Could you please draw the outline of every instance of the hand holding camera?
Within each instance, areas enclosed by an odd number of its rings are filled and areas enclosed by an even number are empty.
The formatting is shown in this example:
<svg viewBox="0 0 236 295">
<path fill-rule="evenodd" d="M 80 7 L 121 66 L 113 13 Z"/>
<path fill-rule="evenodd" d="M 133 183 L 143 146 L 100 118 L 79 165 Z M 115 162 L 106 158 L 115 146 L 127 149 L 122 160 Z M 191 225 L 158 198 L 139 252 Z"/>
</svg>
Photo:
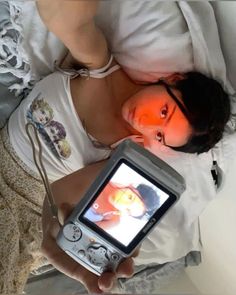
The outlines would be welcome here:
<svg viewBox="0 0 236 295">
<path fill-rule="evenodd" d="M 55 200 L 58 207 L 58 220 L 52 217 L 48 203 L 45 198 L 43 214 L 43 236 L 42 251 L 44 255 L 53 266 L 66 275 L 82 283 L 90 293 L 102 293 L 102 291 L 106 291 L 112 287 L 118 277 L 130 277 L 133 273 L 133 262 L 132 257 L 138 255 L 138 249 L 133 255 L 133 256 L 123 261 L 119 266 L 116 273 L 111 272 L 107 272 L 99 276 L 92 273 L 70 257 L 56 244 L 56 238 L 62 225 L 63 225 L 66 218 L 68 218 L 77 203 L 82 197 L 89 185 L 93 182 L 95 178 L 100 172 L 106 161 L 104 161 L 86 167 L 73 174 L 58 181 L 52 184 L 52 189 Z"/>
<path fill-rule="evenodd" d="M 104 168 L 91 185 L 64 224 L 57 237 L 57 244 L 62 249 L 71 257 L 76 261 L 95 274 L 100 275 L 107 271 L 115 272 L 120 264 L 127 258 L 132 256 L 135 251 L 142 241 L 179 198 L 182 193 L 185 189 L 185 183 L 183 178 L 173 169 L 169 165 L 140 146 L 130 140 L 126 140 L 116 149 Z"/>
<path fill-rule="evenodd" d="M 178 199 L 186 187 L 184 179 L 171 167 L 145 149 L 130 141 L 126 141 L 119 146 L 104 167 L 104 163 L 98 163 L 86 167 L 58 181 L 52 185 L 53 194 L 57 199 L 57 205 L 61 210 L 63 224 L 62 228 L 55 220 L 51 220 L 50 224 L 44 223 L 44 236 L 43 249 L 50 262 L 67 275 L 78 280 L 84 284 L 90 292 L 99 293 L 112 287 L 115 279 L 120 276 L 131 276 L 133 271 L 132 257 L 137 256 L 137 250 L 142 241 Z M 66 201 L 71 205 L 70 210 L 65 210 L 65 205 L 61 205 Z M 71 214 L 67 213 L 74 207 Z"/>
</svg>

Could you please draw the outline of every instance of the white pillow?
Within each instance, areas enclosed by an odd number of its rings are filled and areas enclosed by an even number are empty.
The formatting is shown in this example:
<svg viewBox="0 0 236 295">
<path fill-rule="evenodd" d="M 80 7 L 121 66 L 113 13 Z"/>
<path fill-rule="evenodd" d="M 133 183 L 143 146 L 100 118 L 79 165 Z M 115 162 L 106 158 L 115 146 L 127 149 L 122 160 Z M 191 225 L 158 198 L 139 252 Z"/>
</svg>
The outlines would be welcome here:
<svg viewBox="0 0 236 295">
<path fill-rule="evenodd" d="M 48 31 L 46 27 L 42 21 L 38 13 L 35 1 L 11 1 L 20 9 L 19 21 L 19 25 L 22 26 L 22 35 L 23 33 L 22 45 L 31 68 L 31 79 L 36 81 L 46 76 L 54 71 L 54 61 L 62 59 L 65 55 L 67 51 L 64 45 L 55 35 Z"/>
<path fill-rule="evenodd" d="M 124 1 L 111 0 L 111 1 L 101 1 L 100 9 L 96 18 L 97 23 L 102 29 L 118 62 L 123 66 L 131 77 L 136 80 L 153 81 L 157 80 L 159 77 L 167 75 L 174 72 L 185 72 L 193 69 L 193 60 L 191 40 L 187 25 L 179 8 L 175 2 L 147 1 L 140 0 Z"/>
<path fill-rule="evenodd" d="M 213 1 L 212 3 L 215 13 L 217 21 L 219 31 L 220 35 L 220 39 L 227 67 L 227 71 L 230 81 L 233 85 L 234 89 L 236 89 L 236 49 L 235 51 L 236 45 L 236 29 L 235 31 L 236 23 L 235 15 L 236 11 L 236 1 Z"/>
</svg>

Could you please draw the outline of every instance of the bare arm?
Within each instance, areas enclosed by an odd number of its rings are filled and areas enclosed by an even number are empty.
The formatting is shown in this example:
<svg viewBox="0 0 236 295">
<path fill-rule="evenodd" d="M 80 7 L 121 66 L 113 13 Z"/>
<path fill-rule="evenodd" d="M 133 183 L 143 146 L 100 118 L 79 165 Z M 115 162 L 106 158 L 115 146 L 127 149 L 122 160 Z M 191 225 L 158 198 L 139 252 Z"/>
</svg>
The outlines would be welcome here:
<svg viewBox="0 0 236 295">
<path fill-rule="evenodd" d="M 107 161 L 98 162 L 91 165 L 85 167 L 69 175 L 62 178 L 51 184 L 51 188 L 55 203 L 58 208 L 61 208 L 65 203 L 70 206 L 72 212 L 73 207 L 78 203 L 85 193 L 86 191 L 95 179 L 102 169 Z M 47 199 L 45 197 L 42 217 L 43 231 L 47 228 L 48 223 L 52 217 L 48 203 Z"/>
<path fill-rule="evenodd" d="M 72 1 L 56 0 L 38 0 L 37 5 L 39 13 L 48 30 L 55 34 L 65 45 L 69 50 L 74 58 L 80 63 L 83 64 L 90 69 L 98 68 L 104 66 L 108 61 L 109 54 L 108 52 L 107 43 L 104 36 L 98 27 L 97 28 L 94 22 L 94 18 L 99 4 L 99 0 L 76 0 Z"/>
<path fill-rule="evenodd" d="M 52 191 L 55 198 L 56 205 L 59 207 L 64 203 L 67 203 L 72 205 L 76 205 L 80 200 L 83 196 L 92 183 L 101 171 L 107 162 L 107 160 L 102 161 L 98 162 L 89 165 L 79 170 L 60 179 L 55 182 L 51 184 Z"/>
</svg>

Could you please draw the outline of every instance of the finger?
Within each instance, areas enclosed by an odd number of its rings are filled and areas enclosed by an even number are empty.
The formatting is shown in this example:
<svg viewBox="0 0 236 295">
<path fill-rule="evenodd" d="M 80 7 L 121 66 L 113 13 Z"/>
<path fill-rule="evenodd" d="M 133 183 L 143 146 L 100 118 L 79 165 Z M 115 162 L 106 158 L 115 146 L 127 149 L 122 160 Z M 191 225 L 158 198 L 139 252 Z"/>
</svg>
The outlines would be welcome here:
<svg viewBox="0 0 236 295">
<path fill-rule="evenodd" d="M 98 277 L 86 269 L 73 259 L 66 253 L 56 244 L 55 239 L 57 236 L 60 229 L 60 225 L 56 219 L 51 219 L 49 225 L 49 229 L 46 234 L 42 244 L 42 250 L 43 254 L 47 257 L 48 261 L 53 265 L 61 272 L 74 279 L 80 282 L 87 288 L 90 293 L 100 293 L 102 292 L 98 285 Z"/>
<path fill-rule="evenodd" d="M 55 242 L 55 239 L 49 234 L 43 242 L 42 245 L 42 252 L 47 258 L 50 263 L 57 269 L 61 272 L 72 278 L 80 282 L 87 288 L 90 293 L 102 293 L 102 292 L 98 285 L 98 277 L 86 269 L 77 262 L 67 255 L 63 250 L 59 248 Z"/>
<path fill-rule="evenodd" d="M 133 258 L 137 257 L 139 255 L 141 246 L 137 248 L 132 255 Z"/>
<path fill-rule="evenodd" d="M 60 224 L 56 218 L 52 218 L 48 224 L 47 228 L 46 229 L 46 234 L 51 236 L 51 238 L 53 238 L 55 240 L 59 232 L 61 227 Z"/>
<path fill-rule="evenodd" d="M 134 272 L 134 263 L 132 258 L 131 257 L 126 259 L 123 262 L 122 261 L 118 267 L 116 272 L 118 277 L 122 277 L 127 278 L 132 277 Z"/>
<path fill-rule="evenodd" d="M 134 263 L 132 258 L 134 258 L 138 256 L 140 251 L 140 248 L 142 247 L 138 247 L 132 255 L 132 256 L 123 261 L 119 266 L 117 270 L 117 275 L 118 277 L 122 277 L 126 278 L 128 277 L 132 277 L 134 270 Z"/>
<path fill-rule="evenodd" d="M 105 272 L 99 277 L 98 281 L 98 285 L 101 290 L 105 291 L 109 291 L 113 286 L 116 279 L 116 274 L 112 272 Z"/>
<path fill-rule="evenodd" d="M 65 221 L 71 213 L 74 208 L 74 206 L 70 204 L 64 203 L 62 203 L 58 208 L 58 220 L 61 225 L 63 225 Z"/>
</svg>

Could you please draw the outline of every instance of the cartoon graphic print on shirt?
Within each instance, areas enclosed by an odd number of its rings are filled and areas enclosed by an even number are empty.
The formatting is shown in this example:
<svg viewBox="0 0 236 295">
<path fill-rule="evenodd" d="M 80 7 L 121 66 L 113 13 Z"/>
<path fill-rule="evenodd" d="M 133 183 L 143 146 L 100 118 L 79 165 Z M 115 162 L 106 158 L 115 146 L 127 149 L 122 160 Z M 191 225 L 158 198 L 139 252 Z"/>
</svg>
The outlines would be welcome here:
<svg viewBox="0 0 236 295">
<path fill-rule="evenodd" d="M 44 98 L 40 98 L 41 94 L 38 94 L 32 102 L 29 107 L 26 116 L 28 121 L 34 125 L 37 129 L 40 135 L 44 141 L 56 157 L 67 159 L 71 154 L 71 148 L 66 138 L 66 131 L 63 125 L 59 122 L 54 120 L 54 115 L 53 110 L 46 100 Z"/>
</svg>

